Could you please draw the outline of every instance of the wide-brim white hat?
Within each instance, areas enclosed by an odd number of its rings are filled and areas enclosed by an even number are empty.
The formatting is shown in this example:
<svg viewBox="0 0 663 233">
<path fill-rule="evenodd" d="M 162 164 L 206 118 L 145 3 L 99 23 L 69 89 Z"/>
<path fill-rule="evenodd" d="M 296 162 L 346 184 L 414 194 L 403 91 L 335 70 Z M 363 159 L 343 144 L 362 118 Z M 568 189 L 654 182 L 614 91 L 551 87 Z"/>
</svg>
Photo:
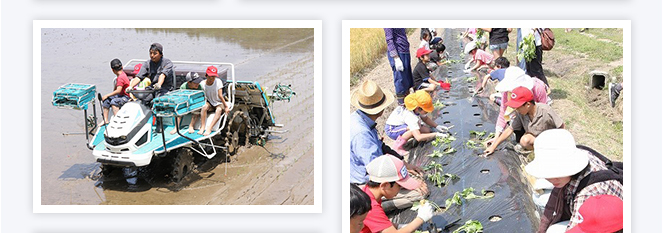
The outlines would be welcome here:
<svg viewBox="0 0 663 233">
<path fill-rule="evenodd" d="M 534 144 L 534 149 L 535 159 L 525 166 L 525 171 L 531 175 L 538 178 L 551 178 L 570 177 L 582 171 L 589 163 L 588 152 L 577 148 L 573 137 L 567 130 L 561 129 L 551 129 L 543 132 L 536 137 Z"/>
<path fill-rule="evenodd" d="M 518 67 L 513 66 L 506 68 L 504 78 L 496 85 L 495 90 L 502 92 L 512 91 L 514 89 L 520 86 L 526 87 L 530 90 L 532 90 L 534 84 L 534 80 L 521 69 Z"/>
<path fill-rule="evenodd" d="M 472 41 L 470 42 L 465 45 L 464 52 L 465 54 L 469 54 L 473 49 L 476 49 L 476 42 L 474 41 Z"/>
</svg>

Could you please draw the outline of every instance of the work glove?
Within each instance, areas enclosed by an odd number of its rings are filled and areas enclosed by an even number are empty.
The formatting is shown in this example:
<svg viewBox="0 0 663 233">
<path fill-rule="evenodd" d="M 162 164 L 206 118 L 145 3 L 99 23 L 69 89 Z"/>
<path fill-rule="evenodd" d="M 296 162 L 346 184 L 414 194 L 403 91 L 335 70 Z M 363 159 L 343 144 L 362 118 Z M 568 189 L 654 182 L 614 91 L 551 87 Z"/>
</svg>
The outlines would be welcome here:
<svg viewBox="0 0 663 233">
<path fill-rule="evenodd" d="M 438 132 L 446 132 L 450 129 L 449 128 L 442 125 L 439 125 L 434 128 L 436 128 Z"/>
<path fill-rule="evenodd" d="M 421 206 L 420 207 L 418 210 L 418 212 L 417 217 L 421 218 L 424 222 L 426 222 L 430 220 L 432 218 L 433 214 L 433 208 L 429 202 L 427 202 Z"/>
<path fill-rule="evenodd" d="M 465 64 L 464 68 L 465 70 L 469 70 L 471 67 L 471 62 L 469 62 Z"/>
<path fill-rule="evenodd" d="M 396 70 L 398 71 L 402 71 L 404 70 L 404 66 L 403 63 L 399 57 L 394 57 L 394 61 Z"/>
<path fill-rule="evenodd" d="M 160 85 L 157 83 L 152 86 L 154 86 L 154 90 L 160 90 L 161 89 L 161 85 Z"/>
<path fill-rule="evenodd" d="M 449 135 L 448 133 L 438 132 L 437 134 L 436 132 L 436 137 L 441 138 L 445 138 L 449 136 Z"/>
</svg>

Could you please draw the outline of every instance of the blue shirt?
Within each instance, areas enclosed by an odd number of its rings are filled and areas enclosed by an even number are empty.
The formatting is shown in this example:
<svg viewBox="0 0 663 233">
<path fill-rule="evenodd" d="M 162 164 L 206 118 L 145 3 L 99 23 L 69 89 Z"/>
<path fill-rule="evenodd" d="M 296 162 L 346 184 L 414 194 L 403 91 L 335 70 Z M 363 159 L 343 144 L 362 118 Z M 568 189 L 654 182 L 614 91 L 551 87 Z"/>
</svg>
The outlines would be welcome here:
<svg viewBox="0 0 663 233">
<path fill-rule="evenodd" d="M 351 183 L 364 183 L 368 182 L 369 178 L 366 171 L 366 166 L 369 162 L 383 154 L 382 147 L 382 141 L 379 139 L 377 129 L 375 128 L 376 122 L 371 119 L 363 112 L 359 110 L 357 110 L 351 114 L 350 119 L 351 149 L 350 153 L 351 157 Z"/>
<path fill-rule="evenodd" d="M 503 68 L 495 70 L 490 73 L 490 76 L 492 80 L 496 80 L 502 81 L 504 77 L 506 68 Z"/>
</svg>

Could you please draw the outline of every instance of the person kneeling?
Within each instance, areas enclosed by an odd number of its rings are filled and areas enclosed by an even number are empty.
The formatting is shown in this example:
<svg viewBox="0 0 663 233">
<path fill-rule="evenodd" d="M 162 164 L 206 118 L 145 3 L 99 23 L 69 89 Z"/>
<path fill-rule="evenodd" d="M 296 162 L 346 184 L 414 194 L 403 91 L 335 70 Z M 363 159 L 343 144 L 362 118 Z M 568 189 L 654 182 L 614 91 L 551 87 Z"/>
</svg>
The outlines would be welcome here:
<svg viewBox="0 0 663 233">
<path fill-rule="evenodd" d="M 436 137 L 445 137 L 449 135 L 445 133 L 448 130 L 445 126 L 439 125 L 426 115 L 434 110 L 430 95 L 425 90 L 420 90 L 405 97 L 405 106 L 397 106 L 386 121 L 385 131 L 388 136 L 395 141 L 393 145 L 395 151 L 402 155 L 409 153 L 404 149 L 404 145 L 411 137 L 418 141 L 426 141 L 434 139 Z M 433 133 L 430 127 L 437 129 L 439 133 Z M 425 126 L 422 121 L 426 123 Z"/>
<path fill-rule="evenodd" d="M 393 224 L 386 215 L 381 205 L 382 197 L 390 199 L 396 196 L 402 188 L 413 190 L 420 186 L 419 182 L 409 176 L 407 169 L 403 162 L 394 156 L 390 155 L 382 155 L 369 163 L 366 168 L 369 176 L 369 181 L 363 190 L 370 197 L 371 203 L 371 209 L 368 213 L 364 221 L 364 226 L 361 232 L 366 233 L 378 232 L 387 233 L 396 233 L 413 232 L 425 222 L 431 219 L 433 215 L 433 209 L 430 203 L 426 203 L 419 208 L 417 216 L 412 222 L 400 229 L 396 229 Z"/>
</svg>

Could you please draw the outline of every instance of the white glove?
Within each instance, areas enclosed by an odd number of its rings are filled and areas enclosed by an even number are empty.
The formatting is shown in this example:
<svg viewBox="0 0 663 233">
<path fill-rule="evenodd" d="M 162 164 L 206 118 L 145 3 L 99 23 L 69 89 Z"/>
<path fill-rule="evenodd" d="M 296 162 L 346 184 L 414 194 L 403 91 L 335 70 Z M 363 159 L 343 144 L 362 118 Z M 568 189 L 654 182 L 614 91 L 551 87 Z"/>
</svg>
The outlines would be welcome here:
<svg viewBox="0 0 663 233">
<path fill-rule="evenodd" d="M 438 132 L 437 134 L 436 132 L 436 137 L 443 138 L 445 138 L 449 136 L 449 134 L 447 133 Z"/>
<path fill-rule="evenodd" d="M 419 208 L 418 211 L 417 217 L 421 218 L 424 222 L 426 222 L 430 220 L 432 218 L 433 214 L 433 209 L 430 203 L 427 202 Z"/>
<path fill-rule="evenodd" d="M 160 90 L 161 89 L 161 85 L 160 85 L 157 83 L 152 86 L 154 86 L 154 90 Z"/>
<path fill-rule="evenodd" d="M 465 70 L 469 70 L 471 67 L 471 62 L 469 62 L 465 64 L 464 68 Z"/>
<path fill-rule="evenodd" d="M 450 129 L 449 128 L 442 125 L 439 125 L 434 128 L 436 128 L 438 132 L 446 132 Z"/>
<path fill-rule="evenodd" d="M 394 61 L 396 70 L 398 71 L 402 71 L 404 70 L 404 66 L 403 63 L 399 57 L 394 57 Z"/>
</svg>

